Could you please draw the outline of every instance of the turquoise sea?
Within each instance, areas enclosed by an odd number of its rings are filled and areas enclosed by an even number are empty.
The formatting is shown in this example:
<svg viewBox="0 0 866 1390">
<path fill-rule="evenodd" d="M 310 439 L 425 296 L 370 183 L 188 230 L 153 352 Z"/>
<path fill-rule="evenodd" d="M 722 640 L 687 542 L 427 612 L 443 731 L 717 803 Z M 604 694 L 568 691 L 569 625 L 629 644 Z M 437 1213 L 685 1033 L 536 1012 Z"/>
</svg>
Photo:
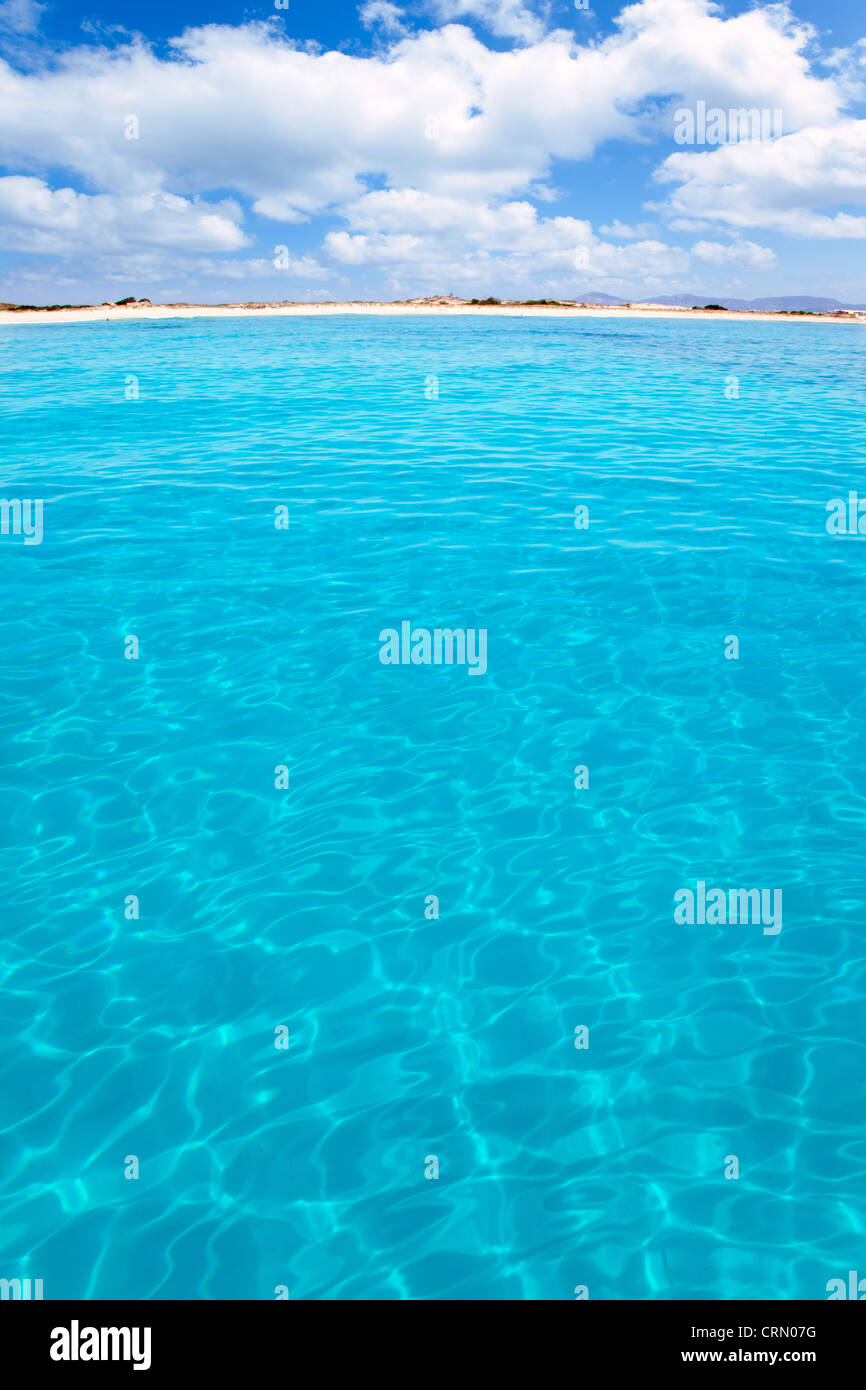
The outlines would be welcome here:
<svg viewBox="0 0 866 1390">
<path fill-rule="evenodd" d="M 45 500 L 42 544 L 0 535 L 0 815 L 2 822 L 0 1277 L 43 1278 L 45 1298 L 444 1300 L 686 1299 L 824 1299 L 827 1280 L 866 1269 L 866 856 L 866 536 L 829 536 L 826 503 L 865 488 L 865 330 L 855 325 L 618 319 L 339 317 L 65 324 L 0 328 L 1 496 Z M 675 923 L 674 894 L 697 885 L 783 891 L 783 930 Z M 486 630 L 487 668 L 381 664 L 380 631 L 401 625 Z"/>
</svg>

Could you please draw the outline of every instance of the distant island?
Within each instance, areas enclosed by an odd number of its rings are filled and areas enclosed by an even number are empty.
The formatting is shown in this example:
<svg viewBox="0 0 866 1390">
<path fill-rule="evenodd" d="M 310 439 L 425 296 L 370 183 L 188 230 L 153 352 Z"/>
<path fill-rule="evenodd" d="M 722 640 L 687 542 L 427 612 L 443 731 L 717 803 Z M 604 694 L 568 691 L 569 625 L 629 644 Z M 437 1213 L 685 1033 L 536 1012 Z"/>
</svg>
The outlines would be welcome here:
<svg viewBox="0 0 866 1390">
<path fill-rule="evenodd" d="M 607 295 L 589 293 L 576 299 L 501 299 L 494 296 L 463 298 L 448 294 L 394 301 L 368 301 L 262 302 L 254 301 L 218 304 L 196 304 L 185 302 L 160 304 L 130 296 L 117 301 L 91 305 L 56 304 L 44 305 L 0 303 L 0 324 L 19 323 L 114 321 L 252 315 L 323 316 L 341 314 L 395 315 L 399 314 L 568 315 L 662 316 L 692 319 L 702 317 L 747 320 L 773 319 L 846 322 L 866 322 L 866 306 L 845 306 L 834 300 L 788 298 L 748 301 L 715 299 L 696 295 L 667 296 L 651 301 L 624 301 Z"/>
</svg>

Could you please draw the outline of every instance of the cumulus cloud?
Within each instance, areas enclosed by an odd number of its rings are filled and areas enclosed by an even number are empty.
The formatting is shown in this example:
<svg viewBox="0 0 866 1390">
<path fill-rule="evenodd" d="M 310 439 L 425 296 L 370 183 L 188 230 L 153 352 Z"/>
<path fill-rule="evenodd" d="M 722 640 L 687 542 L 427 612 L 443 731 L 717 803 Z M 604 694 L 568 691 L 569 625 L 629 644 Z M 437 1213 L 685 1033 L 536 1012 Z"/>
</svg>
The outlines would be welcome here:
<svg viewBox="0 0 866 1390">
<path fill-rule="evenodd" d="M 508 197 L 544 180 L 554 161 L 587 160 L 605 140 L 641 138 L 646 120 L 656 119 L 659 104 L 704 100 L 721 106 L 784 106 L 786 129 L 834 122 L 841 100 L 833 79 L 810 76 L 804 54 L 805 32 L 785 23 L 777 7 L 722 20 L 705 0 L 642 0 L 622 11 L 617 34 L 594 45 L 580 45 L 559 32 L 523 48 L 504 52 L 489 49 L 465 27 L 450 26 L 397 40 L 387 52 L 365 57 L 297 49 L 273 23 L 196 28 L 174 40 L 170 57 L 160 57 L 136 39 L 120 47 L 74 49 L 59 53 L 51 69 L 37 74 L 0 66 L 0 155 L 8 163 L 68 168 L 107 192 L 162 185 L 189 196 L 227 187 L 252 199 L 281 199 L 281 206 L 305 215 L 353 197 L 371 173 L 382 174 L 390 187 L 414 187 L 445 194 Z M 124 140 L 123 121 L 128 112 L 140 119 L 141 139 Z"/>
<path fill-rule="evenodd" d="M 473 19 L 499 37 L 512 38 L 527 44 L 538 42 L 545 33 L 550 9 L 550 3 L 530 5 L 520 0 L 428 0 L 428 7 L 440 24 L 460 19 Z"/>
<path fill-rule="evenodd" d="M 615 218 L 610 225 L 602 225 L 599 229 L 602 235 L 609 236 L 616 240 L 634 240 L 651 236 L 655 229 L 651 223 L 642 223 L 635 227 L 623 223 Z"/>
<path fill-rule="evenodd" d="M 776 254 L 770 249 L 749 241 L 742 241 L 726 244 L 702 240 L 697 242 L 691 249 L 691 255 L 699 261 L 714 265 L 732 265 L 744 269 L 762 269 L 772 267 L 776 262 Z"/>
<path fill-rule="evenodd" d="M 217 261 L 200 259 L 193 263 L 193 268 L 197 274 L 218 275 L 228 279 L 244 280 L 268 278 L 286 278 L 292 280 L 322 280 L 330 277 L 331 271 L 314 258 L 307 256 L 294 256 L 284 248 L 275 248 L 275 256 L 270 259 L 260 257 Z"/>
<path fill-rule="evenodd" d="M 659 182 L 677 184 L 664 206 L 673 226 L 682 228 L 713 223 L 735 228 L 759 227 L 779 231 L 789 236 L 834 239 L 866 237 L 866 217 L 831 210 L 841 205 L 866 206 L 866 120 L 840 120 L 832 126 L 807 128 L 772 142 L 749 142 L 726 146 L 709 152 L 672 154 L 656 173 Z"/>
<path fill-rule="evenodd" d="M 866 38 L 862 38 L 849 48 L 832 51 L 824 60 L 824 65 L 832 70 L 841 89 L 849 100 L 863 100 L 866 96 Z"/>
<path fill-rule="evenodd" d="M 321 256 L 336 267 L 385 266 L 396 276 L 455 276 L 454 283 L 500 272 L 516 285 L 636 276 L 647 282 L 684 273 L 689 252 L 662 242 L 656 224 L 608 222 L 599 236 L 581 217 L 540 217 L 535 203 L 556 196 L 549 184 L 569 162 L 590 160 L 607 142 L 671 138 L 674 109 L 702 102 L 723 108 L 782 108 L 787 136 L 771 145 L 747 142 L 701 153 L 678 149 L 657 172 L 668 197 L 655 209 L 674 233 L 697 231 L 696 262 L 765 270 L 773 253 L 736 235 L 751 226 L 794 235 L 861 236 L 863 220 L 849 209 L 864 202 L 863 124 L 845 114 L 852 65 L 839 54 L 821 77 L 809 65 L 815 34 L 779 3 L 727 18 L 711 0 L 639 0 L 623 8 L 609 37 L 582 42 L 580 32 L 548 31 L 550 5 L 517 0 L 430 0 L 425 11 L 443 27 L 408 32 L 408 9 L 384 0 L 366 0 L 358 12 L 383 40 L 371 56 L 301 47 L 288 38 L 279 21 L 190 29 L 158 53 L 137 36 L 58 51 L 38 70 L 22 71 L 0 60 L 0 160 L 17 174 L 0 182 L 0 221 L 4 246 L 23 246 L 29 226 L 34 250 L 100 248 L 108 259 L 130 246 L 175 247 L 179 252 L 232 253 L 249 244 L 242 208 L 274 224 L 274 240 L 289 242 L 294 229 L 326 213 L 339 228 L 325 233 Z M 468 20 L 514 45 L 489 47 L 467 25 Z M 56 188 L 58 168 L 88 191 Z M 308 259 L 309 279 L 325 273 L 316 257 Z M 128 116 L 136 117 L 138 139 L 127 139 Z M 34 0 L 0 0 L 0 9 Z"/>
<path fill-rule="evenodd" d="M 42 180 L 31 176 L 9 176 L 0 178 L 0 244 L 5 249 L 29 251 L 44 254 L 80 255 L 84 251 L 124 251 L 142 245 L 232 252 L 248 243 L 239 225 L 242 210 L 231 199 L 211 204 L 162 192 L 136 194 L 125 196 L 81 194 L 70 188 L 53 190 Z"/>
<path fill-rule="evenodd" d="M 597 237 L 588 221 L 571 217 L 540 218 L 532 204 L 523 201 L 494 206 L 412 191 L 373 192 L 345 210 L 354 230 L 328 233 L 323 250 L 334 262 L 345 267 L 376 266 L 388 268 L 394 287 L 411 276 L 428 289 L 445 283 L 466 289 L 487 289 L 493 279 L 504 291 L 523 294 L 537 284 L 565 296 L 578 294 L 590 276 L 596 284 L 617 287 L 630 279 L 658 281 L 679 273 L 688 265 L 688 252 L 649 238 L 629 246 L 614 246 Z"/>
<path fill-rule="evenodd" d="M 384 33 L 391 35 L 401 35 L 408 32 L 403 22 L 404 12 L 390 0 L 368 0 L 359 7 L 359 18 L 365 26 L 371 28 L 379 26 Z"/>
<path fill-rule="evenodd" d="M 40 3 L 36 0 L 0 0 L 0 33 L 10 33 L 18 35 L 32 35 L 38 28 L 42 14 L 46 8 L 45 4 Z"/>
</svg>

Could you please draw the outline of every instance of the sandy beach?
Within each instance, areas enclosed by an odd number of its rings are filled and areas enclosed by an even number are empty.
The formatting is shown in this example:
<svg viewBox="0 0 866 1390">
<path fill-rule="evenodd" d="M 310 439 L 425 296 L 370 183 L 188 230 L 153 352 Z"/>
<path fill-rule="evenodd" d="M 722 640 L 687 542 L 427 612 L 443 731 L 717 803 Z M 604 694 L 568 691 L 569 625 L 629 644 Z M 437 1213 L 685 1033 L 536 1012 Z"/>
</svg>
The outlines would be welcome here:
<svg viewBox="0 0 866 1390">
<path fill-rule="evenodd" d="M 47 308 L 21 308 L 6 306 L 0 310 L 0 325 L 27 324 L 105 322 L 250 316 L 312 316 L 357 315 L 387 316 L 402 315 L 435 316 L 463 315 L 530 317 L 590 317 L 699 319 L 849 324 L 866 324 L 866 311 L 847 311 L 823 314 L 691 309 L 644 303 L 611 306 L 569 302 L 476 304 L 450 296 L 394 302 L 240 303 L 215 305 L 177 304 L 156 305 L 148 301 L 90 306 Z"/>
</svg>

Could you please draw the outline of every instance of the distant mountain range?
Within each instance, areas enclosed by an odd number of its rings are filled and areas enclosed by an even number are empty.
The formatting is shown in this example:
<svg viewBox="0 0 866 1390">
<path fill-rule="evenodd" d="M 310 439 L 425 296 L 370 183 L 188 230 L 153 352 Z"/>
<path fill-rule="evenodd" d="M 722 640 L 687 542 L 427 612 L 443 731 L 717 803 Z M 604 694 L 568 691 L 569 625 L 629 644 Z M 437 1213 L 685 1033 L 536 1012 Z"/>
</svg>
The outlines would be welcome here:
<svg viewBox="0 0 866 1390">
<path fill-rule="evenodd" d="M 710 304 L 718 304 L 733 310 L 760 312 L 781 312 L 785 311 L 827 313 L 847 309 L 865 310 L 866 305 L 843 303 L 834 299 L 808 296 L 770 297 L 747 300 L 709 294 L 683 294 L 660 296 L 650 295 L 630 301 L 603 293 L 588 291 L 574 297 L 580 302 L 607 304 L 622 304 L 630 302 L 649 302 L 665 306 L 689 308 L 700 307 Z"/>
</svg>

